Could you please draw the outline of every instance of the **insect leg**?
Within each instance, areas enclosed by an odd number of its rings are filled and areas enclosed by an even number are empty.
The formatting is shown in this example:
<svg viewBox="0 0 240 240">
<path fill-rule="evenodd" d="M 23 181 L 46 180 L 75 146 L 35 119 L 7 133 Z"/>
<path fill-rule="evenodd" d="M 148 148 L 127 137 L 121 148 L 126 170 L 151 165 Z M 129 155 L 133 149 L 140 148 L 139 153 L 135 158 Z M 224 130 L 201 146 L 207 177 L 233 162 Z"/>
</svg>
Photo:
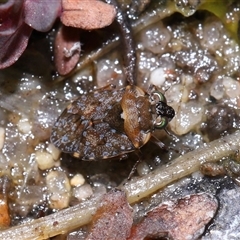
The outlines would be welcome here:
<svg viewBox="0 0 240 240">
<path fill-rule="evenodd" d="M 138 149 L 134 152 L 138 157 L 138 159 L 133 166 L 128 176 L 127 180 L 130 180 L 133 175 L 136 171 L 138 165 L 142 160 L 142 156 L 141 158 L 142 154 L 142 153 L 140 149 Z"/>
<path fill-rule="evenodd" d="M 150 141 L 157 145 L 158 146 L 163 150 L 167 152 L 169 151 L 169 148 L 162 142 L 156 137 L 153 135 L 152 135 L 150 139 Z"/>
<path fill-rule="evenodd" d="M 150 139 L 150 141 L 158 146 L 163 150 L 166 152 L 170 151 L 171 150 L 176 151 L 174 152 L 178 153 L 178 150 L 172 147 L 168 147 L 156 137 L 153 135 L 152 135 Z M 175 138 L 176 141 L 177 139 L 177 137 L 173 135 L 169 135 L 174 138 Z"/>
</svg>

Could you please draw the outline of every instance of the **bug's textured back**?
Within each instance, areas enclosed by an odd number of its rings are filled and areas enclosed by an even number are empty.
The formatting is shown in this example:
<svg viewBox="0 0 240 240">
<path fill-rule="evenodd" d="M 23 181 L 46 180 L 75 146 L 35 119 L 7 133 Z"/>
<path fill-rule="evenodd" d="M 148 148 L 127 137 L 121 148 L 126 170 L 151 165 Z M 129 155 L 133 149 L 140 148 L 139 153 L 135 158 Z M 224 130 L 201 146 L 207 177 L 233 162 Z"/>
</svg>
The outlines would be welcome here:
<svg viewBox="0 0 240 240">
<path fill-rule="evenodd" d="M 119 89 L 117 90 L 107 87 L 80 97 L 66 108 L 55 123 L 52 129 L 51 140 L 61 151 L 69 153 L 76 157 L 86 160 L 95 160 L 108 158 L 117 156 L 134 150 L 134 146 L 124 132 L 123 121 L 121 118 L 121 114 L 122 110 L 120 106 L 120 102 L 125 89 Z"/>
</svg>

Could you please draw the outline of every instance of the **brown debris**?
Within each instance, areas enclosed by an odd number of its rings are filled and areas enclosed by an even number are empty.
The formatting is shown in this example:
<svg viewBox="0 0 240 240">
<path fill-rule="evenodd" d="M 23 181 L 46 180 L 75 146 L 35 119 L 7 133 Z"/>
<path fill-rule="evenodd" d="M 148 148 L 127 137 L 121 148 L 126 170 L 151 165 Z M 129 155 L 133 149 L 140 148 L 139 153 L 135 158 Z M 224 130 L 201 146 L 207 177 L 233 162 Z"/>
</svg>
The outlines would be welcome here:
<svg viewBox="0 0 240 240">
<path fill-rule="evenodd" d="M 81 45 L 80 47 L 79 30 L 74 28 L 73 28 L 62 25 L 59 30 L 56 36 L 54 46 L 54 53 L 55 63 L 57 70 L 61 75 L 65 75 L 69 73 L 76 65 L 79 59 L 80 55 Z"/>
<path fill-rule="evenodd" d="M 208 163 L 204 163 L 200 166 L 200 170 L 202 174 L 213 177 L 218 176 L 225 176 L 227 173 L 225 167 L 222 165 L 220 165 L 216 163 L 211 163 L 212 162 Z"/>
<path fill-rule="evenodd" d="M 10 218 L 8 206 L 6 198 L 1 194 L 0 195 L 0 229 L 3 229 L 10 226 L 11 219 Z"/>
<path fill-rule="evenodd" d="M 192 240 L 196 239 L 203 233 L 205 226 L 212 218 L 217 210 L 218 204 L 215 198 L 208 194 L 202 193 L 204 194 L 198 194 L 187 196 L 174 202 L 163 203 L 153 210 L 147 214 L 147 215 L 141 222 L 136 225 L 132 227 L 130 236 L 127 240 L 139 240 L 147 238 L 152 238 L 169 237 L 175 240 L 186 240 L 184 239 Z"/>
<path fill-rule="evenodd" d="M 111 24 L 115 18 L 116 12 L 114 7 L 110 5 L 100 1 L 96 0 L 63 0 L 62 5 L 63 11 L 61 15 L 61 20 L 64 25 L 84 29 L 91 30 L 105 27 Z"/>
<path fill-rule="evenodd" d="M 108 193 L 103 197 L 101 205 L 94 216 L 93 219 L 90 231 L 86 239 L 88 240 L 92 239 L 97 240 L 97 239 L 102 240 L 102 239 L 106 240 L 110 240 L 114 239 L 123 240 L 127 239 L 127 236 L 129 236 L 131 227 L 133 222 L 133 215 L 132 210 L 128 203 L 126 199 L 126 194 L 122 191 L 114 189 Z"/>
</svg>

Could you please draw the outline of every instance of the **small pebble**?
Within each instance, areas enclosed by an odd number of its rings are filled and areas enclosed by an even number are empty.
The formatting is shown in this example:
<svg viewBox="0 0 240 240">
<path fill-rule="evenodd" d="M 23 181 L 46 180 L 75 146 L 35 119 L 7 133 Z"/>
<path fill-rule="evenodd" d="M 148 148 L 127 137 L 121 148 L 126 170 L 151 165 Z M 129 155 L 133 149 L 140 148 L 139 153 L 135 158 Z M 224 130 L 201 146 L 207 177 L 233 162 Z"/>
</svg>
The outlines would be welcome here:
<svg viewBox="0 0 240 240">
<path fill-rule="evenodd" d="M 141 162 L 137 165 L 137 171 L 140 176 L 142 176 L 147 175 L 150 171 L 150 169 L 147 163 L 143 161 Z"/>
<path fill-rule="evenodd" d="M 223 82 L 222 79 L 218 78 L 213 82 L 213 83 L 210 88 L 210 95 L 216 99 L 219 100 L 222 98 L 223 98 L 224 94 L 224 90 L 225 90 L 223 86 Z"/>
<path fill-rule="evenodd" d="M 141 35 L 142 44 L 144 48 L 150 51 L 155 54 L 162 54 L 165 50 L 166 49 L 168 44 L 171 39 L 171 34 L 169 30 L 160 22 L 156 22 L 158 23 L 151 25 L 147 27 L 146 31 L 144 31 Z"/>
<path fill-rule="evenodd" d="M 85 182 L 85 180 L 82 174 L 78 174 L 74 175 L 74 176 L 70 181 L 71 186 L 75 186 L 74 187 L 83 185 Z"/>
<path fill-rule="evenodd" d="M 55 161 L 59 159 L 61 152 L 58 148 L 57 148 L 51 143 L 50 142 L 47 148 L 47 150 L 52 156 Z"/>
<path fill-rule="evenodd" d="M 238 97 L 239 99 L 240 93 L 240 86 L 239 82 L 230 77 L 224 77 L 222 82 L 225 89 L 225 91 L 229 98 L 236 98 Z"/>
<path fill-rule="evenodd" d="M 73 189 L 73 197 L 74 195 L 77 199 L 81 200 L 84 200 L 90 197 L 91 195 L 92 197 L 93 192 L 92 188 L 89 184 L 85 184 L 81 186 L 79 186 Z"/>
<path fill-rule="evenodd" d="M 182 135 L 187 133 L 193 129 L 194 127 L 200 123 L 204 114 L 204 111 L 200 103 L 194 101 L 190 101 L 187 103 L 181 103 L 177 112 L 176 113 L 175 117 L 170 123 L 171 130 L 175 133 L 179 135 Z"/>
<path fill-rule="evenodd" d="M 27 134 L 31 132 L 32 127 L 28 120 L 26 119 L 22 119 L 18 122 L 17 126 L 18 124 L 18 127 L 19 131 L 20 131 L 25 134 Z"/>
<path fill-rule="evenodd" d="M 165 73 L 163 68 L 158 68 L 154 70 L 153 70 L 150 75 L 150 83 L 159 87 L 163 85 L 166 79 L 165 77 Z"/>
<path fill-rule="evenodd" d="M 55 167 L 55 162 L 52 155 L 50 153 L 43 151 L 37 151 L 35 154 L 35 159 L 38 165 L 38 166 L 41 170 L 45 170 L 53 167 L 54 165 Z"/>
<path fill-rule="evenodd" d="M 61 209 L 65 208 L 69 206 L 70 196 L 71 187 L 69 181 L 69 180 L 64 172 L 56 171 L 52 171 L 47 174 L 46 178 L 46 182 L 49 194 L 49 198 L 50 206 L 53 209 Z"/>
<path fill-rule="evenodd" d="M 55 209 L 63 209 L 68 207 L 69 206 L 69 202 L 70 198 L 68 193 L 61 194 L 57 193 L 53 193 L 50 197 L 49 201 L 50 205 L 50 208 Z"/>
</svg>

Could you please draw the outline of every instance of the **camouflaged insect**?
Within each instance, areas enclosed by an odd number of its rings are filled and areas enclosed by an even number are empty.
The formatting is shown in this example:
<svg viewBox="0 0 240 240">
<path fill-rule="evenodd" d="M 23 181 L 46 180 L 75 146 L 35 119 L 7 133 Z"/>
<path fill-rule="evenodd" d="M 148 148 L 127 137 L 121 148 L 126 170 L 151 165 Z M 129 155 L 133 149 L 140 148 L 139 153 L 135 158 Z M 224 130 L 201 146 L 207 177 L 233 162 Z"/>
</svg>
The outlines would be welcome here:
<svg viewBox="0 0 240 240">
<path fill-rule="evenodd" d="M 115 89 L 110 85 L 106 87 L 87 94 L 80 97 L 66 108 L 57 120 L 52 129 L 51 138 L 51 142 L 62 151 L 71 154 L 75 157 L 85 160 L 93 160 L 106 159 L 123 155 L 138 149 L 148 142 L 153 132 L 156 128 L 160 129 L 165 128 L 168 123 L 175 115 L 173 108 L 167 105 L 164 95 L 158 91 L 155 86 L 151 86 L 149 93 L 138 87 L 133 85 L 129 85 L 121 89 Z"/>
</svg>

